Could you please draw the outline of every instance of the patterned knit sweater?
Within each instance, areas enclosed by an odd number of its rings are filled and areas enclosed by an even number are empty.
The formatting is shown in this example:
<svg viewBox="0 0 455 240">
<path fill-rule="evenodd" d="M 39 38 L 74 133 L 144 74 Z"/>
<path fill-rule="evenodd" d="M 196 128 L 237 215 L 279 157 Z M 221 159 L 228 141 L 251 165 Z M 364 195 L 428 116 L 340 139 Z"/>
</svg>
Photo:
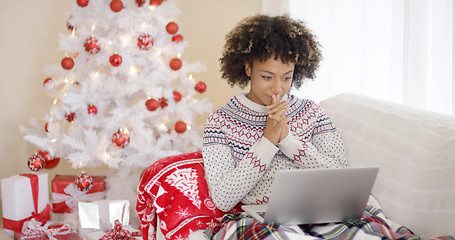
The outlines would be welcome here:
<svg viewBox="0 0 455 240">
<path fill-rule="evenodd" d="M 292 109 L 285 114 L 292 119 L 288 124 L 289 130 L 288 136 L 275 146 L 266 138 L 262 136 L 266 123 L 268 110 L 263 106 L 255 103 L 247 98 L 246 94 L 242 93 L 234 97 L 223 107 L 212 113 L 208 118 L 205 124 L 202 150 L 204 162 L 206 178 L 209 188 L 210 195 L 215 204 L 220 210 L 228 211 L 240 202 L 247 204 L 267 204 L 275 174 L 278 170 L 293 169 L 316 168 L 336 168 L 348 166 L 343 142 L 331 121 L 318 104 L 310 100 L 299 99 L 293 95 L 289 95 L 289 102 L 286 107 Z"/>
</svg>

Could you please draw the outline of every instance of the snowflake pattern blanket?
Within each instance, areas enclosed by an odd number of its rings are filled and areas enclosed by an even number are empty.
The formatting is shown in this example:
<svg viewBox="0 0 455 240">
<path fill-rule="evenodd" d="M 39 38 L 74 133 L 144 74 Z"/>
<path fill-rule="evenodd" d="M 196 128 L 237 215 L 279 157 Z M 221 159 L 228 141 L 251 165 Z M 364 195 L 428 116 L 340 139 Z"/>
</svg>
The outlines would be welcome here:
<svg viewBox="0 0 455 240">
<path fill-rule="evenodd" d="M 210 229 L 219 224 L 219 222 L 226 213 L 218 209 L 209 197 L 208 188 L 205 178 L 202 155 L 200 151 L 199 152 L 187 153 L 164 158 L 154 163 L 143 174 L 138 189 L 138 198 L 136 207 L 141 223 L 142 235 L 144 240 L 152 240 L 156 239 L 157 224 L 157 216 L 160 220 L 160 229 L 166 239 L 185 239 L 191 232 L 202 229 Z M 240 207 L 236 207 L 233 211 L 240 211 Z"/>
<path fill-rule="evenodd" d="M 159 226 L 166 239 L 184 239 L 192 232 L 205 229 L 205 234 L 211 239 L 220 240 L 249 239 L 319 239 L 342 240 L 387 239 L 416 240 L 421 238 L 407 228 L 393 222 L 385 217 L 375 199 L 371 197 L 362 219 L 358 221 L 338 224 L 328 224 L 306 225 L 301 228 L 270 224 L 261 224 L 241 211 L 240 205 L 236 206 L 231 212 L 227 213 L 217 209 L 209 196 L 203 165 L 202 153 L 198 151 L 164 158 L 151 165 L 144 173 L 138 188 L 139 193 L 136 208 L 141 221 L 142 236 L 144 240 L 155 240 L 157 230 Z M 433 240 L 455 240 L 453 236 L 443 236 Z M 157 216 L 160 220 L 160 226 L 157 225 Z"/>
</svg>

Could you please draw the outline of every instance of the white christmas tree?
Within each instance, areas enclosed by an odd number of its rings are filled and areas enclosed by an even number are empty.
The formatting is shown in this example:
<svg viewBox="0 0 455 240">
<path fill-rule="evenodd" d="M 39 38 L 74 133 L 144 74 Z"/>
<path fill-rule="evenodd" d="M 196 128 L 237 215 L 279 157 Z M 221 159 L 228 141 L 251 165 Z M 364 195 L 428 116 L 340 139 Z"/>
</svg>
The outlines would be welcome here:
<svg viewBox="0 0 455 240">
<path fill-rule="evenodd" d="M 198 94 L 204 92 L 206 87 L 204 83 L 193 78 L 192 74 L 206 69 L 201 63 L 190 64 L 180 59 L 182 53 L 187 44 L 178 31 L 178 25 L 172 20 L 179 12 L 178 8 L 169 0 L 77 0 L 68 16 L 68 33 L 59 35 L 60 50 L 63 58 L 60 64 L 46 66 L 45 72 L 49 77 L 43 82 L 47 94 L 55 100 L 43 123 L 33 120 L 30 127 L 21 127 L 26 139 L 37 146 L 48 155 L 67 159 L 74 168 L 96 167 L 105 164 L 125 174 L 138 167 L 145 167 L 163 157 L 183 152 L 195 151 L 201 148 L 201 126 L 196 126 L 196 116 L 210 111 L 212 105 L 205 99 L 195 98 Z M 42 165 L 36 164 L 38 170 Z"/>
</svg>

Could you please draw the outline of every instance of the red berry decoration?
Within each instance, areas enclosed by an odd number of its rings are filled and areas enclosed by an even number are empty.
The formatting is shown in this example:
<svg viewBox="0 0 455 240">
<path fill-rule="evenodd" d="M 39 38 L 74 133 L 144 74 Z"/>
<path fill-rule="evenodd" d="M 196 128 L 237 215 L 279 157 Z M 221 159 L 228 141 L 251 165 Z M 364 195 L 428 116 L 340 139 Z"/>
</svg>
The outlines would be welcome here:
<svg viewBox="0 0 455 240">
<path fill-rule="evenodd" d="M 88 5 L 89 1 L 90 0 L 77 0 L 77 4 L 81 7 L 86 7 Z"/>
<path fill-rule="evenodd" d="M 47 121 L 44 128 L 46 132 L 50 132 L 48 130 L 48 126 L 49 124 Z"/>
<path fill-rule="evenodd" d="M 172 41 L 177 43 L 182 41 L 183 39 L 182 35 L 178 34 L 172 37 Z"/>
<path fill-rule="evenodd" d="M 168 33 L 173 35 L 173 34 L 177 33 L 178 29 L 179 29 L 178 25 L 174 22 L 171 22 L 166 25 L 166 30 Z"/>
<path fill-rule="evenodd" d="M 122 57 L 118 54 L 116 53 L 112 55 L 111 56 L 109 60 L 110 64 L 115 67 L 120 66 L 122 62 Z"/>
<path fill-rule="evenodd" d="M 71 31 L 75 30 L 74 29 L 74 26 L 72 25 L 68 22 L 67 23 L 67 28 Z"/>
<path fill-rule="evenodd" d="M 114 132 L 112 139 L 112 143 L 118 147 L 124 148 L 125 147 L 129 145 L 130 139 L 126 130 L 119 129 L 115 134 Z"/>
<path fill-rule="evenodd" d="M 159 106 L 160 105 L 158 101 L 152 98 L 151 98 L 147 100 L 145 104 L 147 109 L 150 111 L 155 111 Z"/>
<path fill-rule="evenodd" d="M 142 50 L 150 50 L 152 48 L 153 44 L 153 40 L 151 36 L 147 33 L 142 33 L 137 39 L 137 46 Z"/>
<path fill-rule="evenodd" d="M 174 91 L 173 93 L 174 99 L 175 102 L 179 102 L 181 99 L 181 95 L 178 91 Z"/>
<path fill-rule="evenodd" d="M 52 81 L 52 79 L 53 78 L 49 77 L 45 79 L 43 83 L 44 86 L 48 83 Z"/>
<path fill-rule="evenodd" d="M 160 107 L 163 109 L 168 106 L 167 100 L 168 101 L 166 98 L 162 97 L 163 98 L 159 98 L 158 100 L 160 104 Z"/>
<path fill-rule="evenodd" d="M 169 64 L 171 69 L 175 70 L 175 71 L 180 69 L 182 66 L 182 61 L 178 58 L 175 58 L 171 59 L 171 60 Z"/>
<path fill-rule="evenodd" d="M 206 91 L 206 84 L 204 82 L 200 81 L 197 84 L 196 82 L 195 89 L 196 91 L 200 93 L 202 93 Z"/>
<path fill-rule="evenodd" d="M 65 114 L 65 117 L 68 122 L 72 122 L 74 121 L 76 117 L 76 113 L 74 112 L 69 113 Z"/>
<path fill-rule="evenodd" d="M 69 57 L 64 57 L 66 58 L 63 58 L 61 62 L 61 66 L 65 69 L 68 70 L 72 69 L 74 65 L 74 61 L 73 59 Z"/>
<path fill-rule="evenodd" d="M 174 126 L 174 130 L 178 133 L 182 133 L 186 131 L 187 130 L 187 126 L 185 122 L 181 121 L 179 121 L 175 123 Z"/>
<path fill-rule="evenodd" d="M 87 110 L 88 114 L 95 114 L 93 115 L 97 114 L 97 110 L 96 106 L 95 106 L 91 104 L 90 103 L 87 107 Z"/>
<path fill-rule="evenodd" d="M 138 7 L 142 7 L 143 5 L 146 1 L 147 0 L 136 0 L 136 5 L 137 3 Z"/>
<path fill-rule="evenodd" d="M 118 12 L 122 10 L 123 9 L 123 5 L 122 1 L 118 0 L 112 0 L 110 4 L 110 7 L 113 12 Z"/>
<path fill-rule="evenodd" d="M 100 50 L 100 48 L 98 44 L 98 40 L 95 37 L 91 36 L 91 37 L 85 40 L 84 44 L 85 50 L 91 54 L 95 54 L 99 52 Z"/>
<path fill-rule="evenodd" d="M 45 160 L 40 154 L 36 153 L 31 157 L 29 158 L 28 163 L 28 167 L 33 171 L 38 171 L 45 167 Z"/>
<path fill-rule="evenodd" d="M 155 6 L 155 7 L 160 5 L 162 2 L 162 0 L 150 0 L 150 4 L 151 6 Z"/>
<path fill-rule="evenodd" d="M 74 183 L 76 187 L 79 191 L 84 192 L 90 191 L 90 190 L 93 186 L 93 178 L 89 176 L 84 172 L 82 172 L 82 174 L 78 177 L 76 178 Z"/>
</svg>

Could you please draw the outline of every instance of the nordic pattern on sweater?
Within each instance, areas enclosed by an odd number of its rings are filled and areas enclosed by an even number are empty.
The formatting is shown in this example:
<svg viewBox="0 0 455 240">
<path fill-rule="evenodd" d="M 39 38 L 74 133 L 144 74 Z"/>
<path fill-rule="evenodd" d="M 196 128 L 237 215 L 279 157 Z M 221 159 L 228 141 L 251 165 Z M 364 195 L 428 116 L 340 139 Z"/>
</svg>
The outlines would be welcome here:
<svg viewBox="0 0 455 240">
<path fill-rule="evenodd" d="M 293 169 L 316 168 L 336 168 L 348 166 L 343 142 L 331 121 L 318 104 L 310 100 L 301 99 L 289 94 L 289 102 L 286 107 L 290 108 L 286 115 L 292 120 L 288 123 L 289 135 L 276 146 L 263 136 L 267 118 L 267 110 L 264 106 L 251 102 L 244 93 L 233 97 L 225 106 L 215 111 L 208 117 L 204 127 L 203 148 L 203 156 L 207 181 L 211 197 L 217 207 L 224 211 L 228 211 L 240 202 L 247 204 L 267 204 L 275 174 L 278 170 Z"/>
</svg>

